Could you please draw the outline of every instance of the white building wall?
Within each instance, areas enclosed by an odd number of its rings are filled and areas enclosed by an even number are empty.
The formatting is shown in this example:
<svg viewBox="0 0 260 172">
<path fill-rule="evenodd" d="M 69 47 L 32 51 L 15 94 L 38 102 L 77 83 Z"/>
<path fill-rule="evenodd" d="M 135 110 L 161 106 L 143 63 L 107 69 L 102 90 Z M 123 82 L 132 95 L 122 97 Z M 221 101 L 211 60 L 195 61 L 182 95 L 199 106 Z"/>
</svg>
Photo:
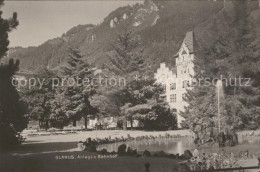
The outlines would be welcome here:
<svg viewBox="0 0 260 172">
<path fill-rule="evenodd" d="M 177 110 L 177 117 L 178 127 L 181 127 L 181 123 L 184 119 L 180 115 L 180 111 L 184 111 L 185 106 L 188 106 L 188 103 L 183 100 L 183 97 L 187 91 L 187 89 L 191 89 L 192 79 L 195 74 L 194 69 L 194 65 L 193 61 L 194 59 L 194 55 L 192 51 L 191 53 L 188 47 L 185 43 L 183 43 L 175 60 L 176 62 L 176 66 L 177 70 L 176 73 L 175 73 L 167 67 L 165 63 L 161 63 L 159 68 L 155 74 L 155 79 L 166 87 L 165 96 L 166 94 L 166 100 L 169 104 L 172 109 L 174 109 L 173 108 Z M 175 90 L 173 85 L 171 88 L 171 84 L 176 85 Z"/>
<path fill-rule="evenodd" d="M 178 57 L 176 57 L 177 76 L 177 80 L 176 81 L 178 86 L 175 92 L 177 94 L 177 98 L 176 103 L 172 103 L 171 106 L 173 108 L 175 107 L 177 110 L 177 117 L 179 128 L 180 126 L 180 124 L 183 119 L 184 118 L 179 115 L 180 111 L 184 111 L 185 106 L 188 106 L 188 102 L 184 101 L 183 95 L 184 97 L 187 92 L 187 89 L 191 89 L 192 79 L 195 73 L 194 70 L 194 64 L 193 62 L 194 58 L 194 54 L 190 54 L 190 50 L 187 47 L 185 43 L 184 43 L 181 48 L 179 52 Z"/>
</svg>

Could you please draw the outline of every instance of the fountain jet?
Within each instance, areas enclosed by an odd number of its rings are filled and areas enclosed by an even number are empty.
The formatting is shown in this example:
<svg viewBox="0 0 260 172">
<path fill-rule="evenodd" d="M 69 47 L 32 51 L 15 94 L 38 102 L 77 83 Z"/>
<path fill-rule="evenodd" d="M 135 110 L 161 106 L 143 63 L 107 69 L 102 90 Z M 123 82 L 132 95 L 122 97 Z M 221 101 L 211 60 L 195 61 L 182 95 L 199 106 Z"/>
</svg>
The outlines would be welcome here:
<svg viewBox="0 0 260 172">
<path fill-rule="evenodd" d="M 223 85 L 221 80 L 218 80 L 216 84 L 217 99 L 218 105 L 218 126 L 219 134 L 221 130 L 220 125 L 220 96 L 223 96 Z"/>
</svg>

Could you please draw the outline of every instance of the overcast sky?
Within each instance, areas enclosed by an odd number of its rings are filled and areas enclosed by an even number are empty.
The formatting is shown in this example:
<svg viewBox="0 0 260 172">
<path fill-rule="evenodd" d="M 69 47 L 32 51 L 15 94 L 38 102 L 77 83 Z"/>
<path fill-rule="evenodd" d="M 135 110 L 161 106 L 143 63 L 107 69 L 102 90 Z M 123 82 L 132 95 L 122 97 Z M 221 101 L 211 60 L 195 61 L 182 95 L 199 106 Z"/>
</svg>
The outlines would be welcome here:
<svg viewBox="0 0 260 172">
<path fill-rule="evenodd" d="M 135 1 L 5 1 L 5 5 L 1 9 L 3 12 L 3 17 L 7 18 L 11 17 L 13 12 L 18 12 L 19 25 L 16 30 L 12 31 L 9 35 L 10 47 L 19 46 L 25 47 L 30 46 L 37 46 L 41 44 L 49 39 L 54 38 L 60 36 L 74 26 L 81 24 L 87 24 L 91 23 L 94 24 L 101 23 L 106 16 L 111 12 L 117 8 L 121 6 L 131 5 L 137 2 Z"/>
</svg>

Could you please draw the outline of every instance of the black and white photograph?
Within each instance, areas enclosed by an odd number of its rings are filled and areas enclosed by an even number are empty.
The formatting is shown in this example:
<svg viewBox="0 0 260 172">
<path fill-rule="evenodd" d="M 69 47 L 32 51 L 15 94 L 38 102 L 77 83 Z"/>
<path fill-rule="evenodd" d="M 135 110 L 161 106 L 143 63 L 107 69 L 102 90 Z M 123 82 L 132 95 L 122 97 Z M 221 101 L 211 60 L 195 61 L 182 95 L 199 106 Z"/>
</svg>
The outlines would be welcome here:
<svg viewBox="0 0 260 172">
<path fill-rule="evenodd" d="M 0 171 L 5 172 L 131 172 L 211 172 L 217 171 L 226 172 L 260 172 L 260 0 L 0 0 Z"/>
</svg>

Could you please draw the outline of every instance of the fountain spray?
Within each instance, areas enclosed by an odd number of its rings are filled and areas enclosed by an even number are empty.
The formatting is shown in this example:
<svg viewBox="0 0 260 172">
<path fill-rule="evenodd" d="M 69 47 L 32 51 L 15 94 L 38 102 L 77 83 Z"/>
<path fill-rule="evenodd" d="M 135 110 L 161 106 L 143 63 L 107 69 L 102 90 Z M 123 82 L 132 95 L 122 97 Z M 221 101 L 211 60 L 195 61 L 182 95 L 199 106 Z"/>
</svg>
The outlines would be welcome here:
<svg viewBox="0 0 260 172">
<path fill-rule="evenodd" d="M 217 90 L 217 94 L 218 108 L 218 126 L 219 134 L 221 130 L 220 127 L 220 92 L 222 92 L 222 81 L 220 80 L 218 80 L 216 84 Z"/>
</svg>

